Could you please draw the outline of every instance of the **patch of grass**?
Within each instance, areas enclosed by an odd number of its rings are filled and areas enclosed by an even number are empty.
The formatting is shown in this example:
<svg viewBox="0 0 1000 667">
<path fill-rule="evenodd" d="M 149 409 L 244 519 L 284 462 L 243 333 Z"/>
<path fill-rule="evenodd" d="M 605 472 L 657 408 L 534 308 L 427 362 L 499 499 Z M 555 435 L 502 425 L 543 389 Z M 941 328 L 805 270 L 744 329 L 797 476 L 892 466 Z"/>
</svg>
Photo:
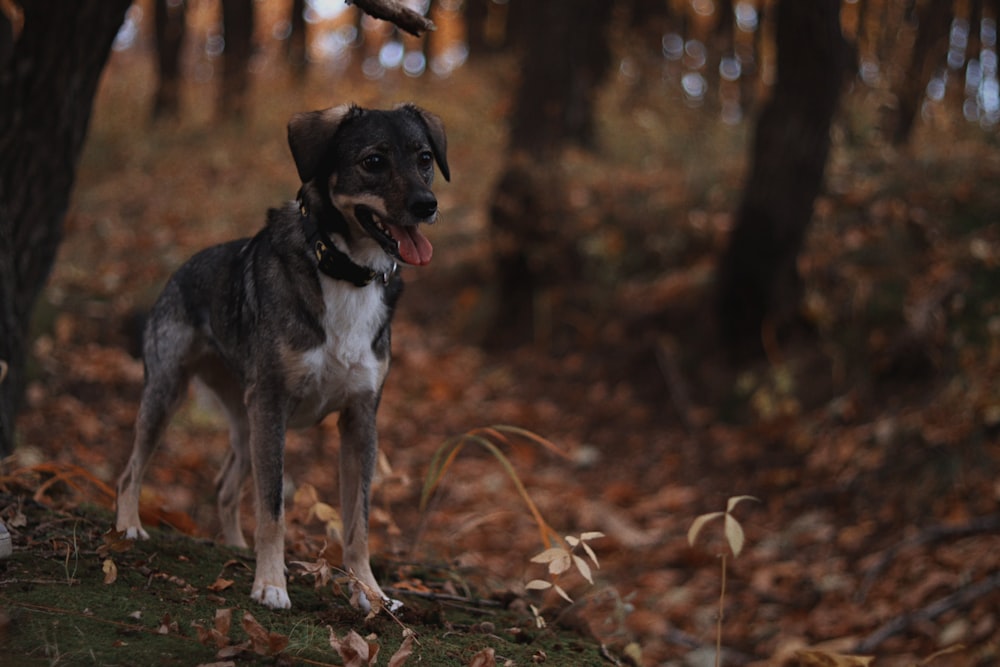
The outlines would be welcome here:
<svg viewBox="0 0 1000 667">
<path fill-rule="evenodd" d="M 600 647 L 595 642 L 558 628 L 537 629 L 530 614 L 491 605 L 407 598 L 398 622 L 384 615 L 369 620 L 329 588 L 316 591 L 308 577 L 291 568 L 289 587 L 293 610 L 271 611 L 249 600 L 254 563 L 251 551 L 230 548 L 151 528 L 152 539 L 118 552 L 124 546 L 105 536 L 113 518 L 105 510 L 90 508 L 63 513 L 6 495 L 3 507 L 22 506 L 23 525 L 13 527 L 14 556 L 0 562 L 0 652 L 6 665 L 193 665 L 218 661 L 220 647 L 213 641 L 200 642 L 198 627 L 211 628 L 218 609 L 230 609 L 233 620 L 228 642 L 235 664 L 342 664 L 329 642 L 331 628 L 340 638 L 352 630 L 380 644 L 380 665 L 397 650 L 403 639 L 401 623 L 417 632 L 417 643 L 409 664 L 464 665 L 480 650 L 493 647 L 497 656 L 527 665 L 541 651 L 557 664 L 601 665 Z M 280 653 L 255 652 L 240 620 L 247 612 L 268 632 L 288 639 Z M 107 560 L 114 562 L 115 580 L 107 584 Z M 243 650 L 231 648 L 247 643 Z"/>
</svg>

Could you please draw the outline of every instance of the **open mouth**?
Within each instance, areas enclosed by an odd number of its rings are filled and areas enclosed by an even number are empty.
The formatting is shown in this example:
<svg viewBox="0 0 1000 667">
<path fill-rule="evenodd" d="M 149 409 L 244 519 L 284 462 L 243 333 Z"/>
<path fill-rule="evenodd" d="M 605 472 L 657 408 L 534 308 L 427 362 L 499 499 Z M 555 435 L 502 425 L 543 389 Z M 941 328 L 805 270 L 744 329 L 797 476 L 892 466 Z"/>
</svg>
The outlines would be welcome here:
<svg viewBox="0 0 1000 667">
<path fill-rule="evenodd" d="M 430 262 L 433 252 L 433 248 L 430 242 L 415 225 L 396 225 L 384 221 L 369 207 L 359 205 L 355 207 L 355 217 L 375 240 L 379 243 L 386 252 L 401 261 L 412 265 L 423 266 Z"/>
</svg>

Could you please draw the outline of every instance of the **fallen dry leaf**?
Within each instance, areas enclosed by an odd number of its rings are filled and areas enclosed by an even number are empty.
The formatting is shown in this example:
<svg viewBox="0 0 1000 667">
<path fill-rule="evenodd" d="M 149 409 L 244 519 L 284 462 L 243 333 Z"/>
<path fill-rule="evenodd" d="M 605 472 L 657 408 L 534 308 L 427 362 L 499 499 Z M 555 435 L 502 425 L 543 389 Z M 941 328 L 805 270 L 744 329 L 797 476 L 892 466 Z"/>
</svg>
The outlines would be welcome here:
<svg viewBox="0 0 1000 667">
<path fill-rule="evenodd" d="M 118 572 L 116 564 L 110 558 L 104 560 L 102 566 L 102 570 L 104 573 L 103 583 L 107 585 L 112 584 L 117 580 Z"/>
<path fill-rule="evenodd" d="M 281 652 L 288 644 L 288 637 L 277 633 L 267 631 L 249 612 L 245 612 L 242 621 L 242 626 L 244 630 L 250 638 L 253 651 L 259 655 L 274 655 Z"/>
<path fill-rule="evenodd" d="M 370 667 L 375 665 L 379 647 L 377 643 L 369 642 L 352 630 L 342 639 L 338 638 L 331 626 L 329 629 L 331 646 L 340 656 L 344 663 L 344 667 Z"/>
<path fill-rule="evenodd" d="M 873 656 L 861 656 L 841 654 L 818 650 L 803 649 L 795 652 L 796 667 L 868 667 L 875 661 Z"/>
<path fill-rule="evenodd" d="M 389 660 L 388 667 L 402 667 L 413 652 L 414 634 L 411 629 L 407 628 L 403 631 L 404 639 L 400 646 Z"/>
<path fill-rule="evenodd" d="M 226 590 L 234 584 L 234 581 L 226 579 L 220 577 L 217 580 L 207 587 L 210 591 L 219 592 Z"/>
<path fill-rule="evenodd" d="M 496 663 L 495 656 L 495 652 L 493 648 L 487 647 L 475 654 L 468 664 L 468 667 L 495 667 Z"/>
</svg>

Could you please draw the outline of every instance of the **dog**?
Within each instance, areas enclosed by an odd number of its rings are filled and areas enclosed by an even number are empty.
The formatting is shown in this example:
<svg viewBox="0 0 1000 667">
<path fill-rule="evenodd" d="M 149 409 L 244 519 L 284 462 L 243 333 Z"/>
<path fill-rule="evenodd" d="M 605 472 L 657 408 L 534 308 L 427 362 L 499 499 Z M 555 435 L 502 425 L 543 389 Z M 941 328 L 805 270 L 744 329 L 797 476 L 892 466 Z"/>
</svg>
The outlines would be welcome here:
<svg viewBox="0 0 1000 667">
<path fill-rule="evenodd" d="M 266 226 L 253 237 L 211 247 L 190 258 L 169 280 L 150 313 L 143 339 L 144 383 L 131 456 L 117 483 L 116 529 L 130 539 L 149 539 L 138 517 L 141 480 L 150 458 L 193 378 L 197 378 L 217 396 L 229 420 L 230 448 L 216 483 L 222 535 L 227 545 L 247 547 L 240 525 L 240 496 L 246 478 L 252 474 L 256 494 L 255 577 L 250 597 L 272 610 L 289 608 L 284 559 L 283 456 L 286 429 L 313 425 L 336 411 L 341 442 L 339 471 L 345 568 L 360 584 L 357 605 L 370 611 L 372 594 L 392 609 L 402 604 L 387 597 L 376 581 L 369 564 L 368 529 L 370 486 L 377 458 L 376 413 L 390 362 L 390 324 L 402 287 L 398 264 L 426 266 L 434 248 L 420 229 L 437 221 L 439 204 L 431 189 L 436 167 L 450 181 L 444 125 L 437 116 L 409 103 L 385 111 L 347 105 L 293 115 L 288 125 L 288 142 L 302 185 L 296 200 L 268 212 Z"/>
</svg>

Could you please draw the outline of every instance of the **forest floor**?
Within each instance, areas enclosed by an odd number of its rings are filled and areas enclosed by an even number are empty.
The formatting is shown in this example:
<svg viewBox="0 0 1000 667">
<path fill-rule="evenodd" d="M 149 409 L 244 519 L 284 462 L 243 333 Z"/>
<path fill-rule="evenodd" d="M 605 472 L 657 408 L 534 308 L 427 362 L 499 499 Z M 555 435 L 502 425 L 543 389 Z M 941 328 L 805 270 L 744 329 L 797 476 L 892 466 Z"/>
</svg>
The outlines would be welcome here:
<svg viewBox="0 0 1000 667">
<path fill-rule="evenodd" d="M 115 55 L 101 87 L 60 254 L 37 316 L 32 374 L 16 452 L 0 473 L 0 514 L 14 533 L 14 556 L 0 563 L 0 643 L 43 664 L 146 663 L 140 645 L 183 665 L 229 660 L 339 664 L 325 626 L 379 636 L 382 665 L 402 642 L 404 625 L 416 631 L 423 664 L 491 664 L 481 651 L 493 647 L 497 663 L 599 664 L 599 645 L 626 665 L 713 665 L 722 579 L 724 664 L 870 664 L 861 659 L 829 662 L 834 654 L 869 655 L 876 665 L 994 665 L 1000 660 L 1000 156 L 996 132 L 926 123 L 906 153 L 882 146 L 865 123 L 871 100 L 857 90 L 844 103 L 827 180 L 800 263 L 809 331 L 776 341 L 765 364 L 734 370 L 724 363 L 712 324 L 713 273 L 742 185 L 748 127 L 724 125 L 648 86 L 616 80 L 602 98 L 600 154 L 568 153 L 560 167 L 568 178 L 583 279 L 550 287 L 534 343 L 497 353 L 481 347 L 492 299 L 487 203 L 501 167 L 511 71 L 501 63 L 465 67 L 447 80 L 366 80 L 318 70 L 300 87 L 267 70 L 257 75 L 251 117 L 241 123 L 212 124 L 210 83 L 188 83 L 183 120 L 153 127 L 145 120 L 152 76 L 148 57 Z M 394 361 L 379 413 L 381 456 L 372 516 L 373 553 L 382 578 L 408 602 L 406 615 L 365 621 L 331 583 L 316 590 L 304 566 L 291 566 L 293 612 L 273 613 L 248 603 L 250 554 L 209 546 L 217 531 L 212 484 L 228 445 L 224 421 L 198 390 L 179 414 L 149 471 L 143 499 L 155 539 L 125 551 L 109 536 L 111 487 L 128 454 L 143 371 L 134 351 L 136 322 L 171 272 L 194 250 L 259 229 L 266 209 L 294 197 L 298 185 L 284 137 L 290 114 L 350 100 L 372 106 L 410 99 L 444 117 L 453 181 L 435 186 L 444 215 L 429 233 L 436 250 L 430 267 L 405 270 L 406 290 L 393 330 Z M 288 560 L 314 564 L 336 556 L 336 518 L 317 509 L 338 503 L 336 418 L 288 437 L 286 456 L 289 514 Z M 558 578 L 574 602 L 524 589 L 547 570 L 530 559 L 545 548 L 511 470 L 546 522 L 564 536 L 597 531 L 593 585 L 574 571 Z M 435 453 L 459 435 L 493 425 L 517 426 L 550 441 L 559 453 L 529 437 L 494 438 L 509 468 L 476 438 L 455 458 L 428 507 L 420 510 L 421 491 Z M 725 509 L 729 496 L 753 495 L 732 512 L 747 536 L 741 555 L 727 558 L 720 521 L 689 546 L 686 533 L 697 516 Z M 541 631 L 528 603 L 540 609 L 548 627 Z M 252 493 L 243 513 L 252 535 Z"/>
</svg>

